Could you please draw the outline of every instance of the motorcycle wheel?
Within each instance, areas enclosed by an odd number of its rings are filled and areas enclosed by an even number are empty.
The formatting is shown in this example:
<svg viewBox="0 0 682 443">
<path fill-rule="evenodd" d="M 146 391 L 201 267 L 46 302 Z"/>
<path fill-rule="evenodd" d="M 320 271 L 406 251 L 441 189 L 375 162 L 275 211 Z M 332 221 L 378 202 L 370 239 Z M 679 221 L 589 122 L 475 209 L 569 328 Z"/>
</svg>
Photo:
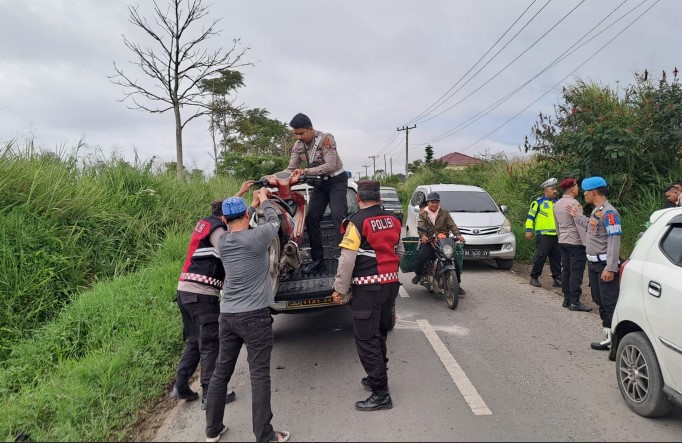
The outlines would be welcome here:
<svg viewBox="0 0 682 443">
<path fill-rule="evenodd" d="M 459 285 L 457 279 L 455 270 L 449 270 L 444 272 L 443 278 L 443 282 L 444 292 L 447 304 L 449 308 L 453 310 L 457 307 L 459 300 Z"/>
</svg>

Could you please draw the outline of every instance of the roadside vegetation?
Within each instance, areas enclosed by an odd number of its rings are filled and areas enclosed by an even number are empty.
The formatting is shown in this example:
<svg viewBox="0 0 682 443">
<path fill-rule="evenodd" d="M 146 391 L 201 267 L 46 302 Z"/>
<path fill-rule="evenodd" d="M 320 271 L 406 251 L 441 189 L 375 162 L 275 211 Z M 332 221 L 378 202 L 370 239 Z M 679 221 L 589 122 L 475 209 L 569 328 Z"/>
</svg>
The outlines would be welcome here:
<svg viewBox="0 0 682 443">
<path fill-rule="evenodd" d="M 177 178 L 175 163 L 159 167 L 153 161 L 131 164 L 116 157 L 77 157 L 87 147 L 79 145 L 69 154 L 44 152 L 29 141 L 21 145 L 12 140 L 0 149 L 0 380 L 0 438 L 45 441 L 100 441 L 125 440 L 140 411 L 156 401 L 170 385 L 182 344 L 180 315 L 175 304 L 175 286 L 193 224 L 206 213 L 211 200 L 234 194 L 243 179 L 254 178 L 286 167 L 291 140 L 284 124 L 268 117 L 267 111 L 258 109 L 241 113 L 215 114 L 210 129 L 214 135 L 217 175 L 207 180 L 199 170 Z M 428 183 L 457 183 L 481 186 L 509 210 L 508 215 L 517 238 L 517 261 L 531 261 L 535 244 L 522 239 L 530 200 L 540 195 L 539 184 L 548 178 L 604 176 L 611 186 L 611 200 L 621 213 L 624 226 L 622 257 L 628 256 L 651 214 L 663 204 L 663 187 L 682 178 L 682 97 L 676 75 L 671 82 L 663 76 L 657 83 L 640 78 L 620 94 L 603 85 L 580 82 L 566 88 L 553 116 L 540 115 L 522 148 L 529 157 L 510 159 L 498 154 L 462 171 L 451 171 L 431 155 L 410 165 L 410 177 L 381 177 L 383 184 L 396 187 L 405 206 L 417 185 Z M 231 84 L 241 85 L 240 77 Z"/>
</svg>

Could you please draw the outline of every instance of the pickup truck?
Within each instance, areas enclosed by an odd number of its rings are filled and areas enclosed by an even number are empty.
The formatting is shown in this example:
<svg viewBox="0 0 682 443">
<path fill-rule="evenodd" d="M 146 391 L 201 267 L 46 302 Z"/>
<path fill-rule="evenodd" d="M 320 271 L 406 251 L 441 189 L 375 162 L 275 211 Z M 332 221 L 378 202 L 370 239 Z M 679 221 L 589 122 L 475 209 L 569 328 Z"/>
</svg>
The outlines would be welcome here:
<svg viewBox="0 0 682 443">
<path fill-rule="evenodd" d="M 303 313 L 321 309 L 332 309 L 347 304 L 350 300 L 350 294 L 344 296 L 342 305 L 334 304 L 331 298 L 333 291 L 333 284 L 336 274 L 340 250 L 328 206 L 322 218 L 321 225 L 326 271 L 314 274 L 303 274 L 298 268 L 293 274 L 281 277 L 278 283 L 274 303 L 270 305 L 270 309 L 273 314 L 288 313 Z M 357 185 L 354 181 L 349 180 L 347 190 L 347 205 L 349 214 L 359 209 L 356 199 Z M 302 244 L 300 250 L 301 257 L 304 262 L 310 259 L 310 247 L 306 229 L 304 229 Z M 312 188 L 309 184 L 302 183 L 292 186 L 291 190 L 301 193 L 308 202 Z M 395 323 L 395 306 L 393 306 L 389 330 L 393 330 Z"/>
</svg>

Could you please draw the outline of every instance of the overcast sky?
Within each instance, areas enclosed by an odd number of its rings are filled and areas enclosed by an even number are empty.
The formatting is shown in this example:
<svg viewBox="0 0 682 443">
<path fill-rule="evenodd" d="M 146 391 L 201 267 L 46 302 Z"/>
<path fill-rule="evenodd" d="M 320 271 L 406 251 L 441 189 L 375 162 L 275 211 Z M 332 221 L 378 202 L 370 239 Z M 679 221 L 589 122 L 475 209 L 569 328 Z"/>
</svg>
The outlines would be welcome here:
<svg viewBox="0 0 682 443">
<path fill-rule="evenodd" d="M 561 87 L 581 78 L 620 88 L 634 82 L 633 74 L 647 69 L 658 79 L 662 70 L 670 73 L 680 61 L 682 2 L 671 0 L 538 0 L 480 1 L 432 0 L 334 0 L 208 1 L 210 18 L 220 18 L 221 36 L 208 41 L 212 47 L 230 48 L 234 39 L 241 39 L 242 49 L 248 48 L 244 60 L 254 64 L 243 69 L 246 86 L 238 91 L 238 101 L 249 107 L 267 108 L 271 117 L 287 123 L 298 111 L 309 115 L 315 128 L 334 135 L 344 166 L 356 176 L 367 164 L 370 175 L 376 160 L 376 168 L 405 172 L 405 132 L 396 128 L 417 125 L 409 131 L 409 162 L 423 157 L 426 144 L 433 145 L 436 158 L 455 151 L 473 156 L 501 152 L 517 155 L 539 112 L 549 112 L 560 99 Z M 151 1 L 132 2 L 104 0 L 0 0 L 0 141 L 35 139 L 40 146 L 70 150 L 83 138 L 88 146 L 81 154 L 100 152 L 107 157 L 113 152 L 132 160 L 135 151 L 143 161 L 154 156 L 161 161 L 175 161 L 174 122 L 173 113 L 153 114 L 126 109 L 122 90 L 106 77 L 113 74 L 113 62 L 134 77 L 144 77 L 130 62 L 132 55 L 124 45 L 122 36 L 151 47 L 152 43 L 128 22 L 128 4 L 137 5 L 151 19 Z M 211 142 L 205 119 L 194 119 L 184 132 L 185 166 L 211 170 Z M 547 69 L 562 53 L 565 57 Z"/>
</svg>

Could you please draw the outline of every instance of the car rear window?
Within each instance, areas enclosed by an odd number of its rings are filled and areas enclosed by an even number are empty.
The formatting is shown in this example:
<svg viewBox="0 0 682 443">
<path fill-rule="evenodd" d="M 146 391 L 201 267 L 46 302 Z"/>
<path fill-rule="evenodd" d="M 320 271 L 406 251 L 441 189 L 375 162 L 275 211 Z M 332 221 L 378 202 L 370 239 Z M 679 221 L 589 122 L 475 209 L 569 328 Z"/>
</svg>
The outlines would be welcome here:
<svg viewBox="0 0 682 443">
<path fill-rule="evenodd" d="M 442 207 L 450 212 L 498 212 L 499 210 L 490 196 L 486 192 L 463 191 L 439 191 L 441 208 Z"/>
<path fill-rule="evenodd" d="M 398 200 L 399 198 L 396 190 L 391 190 L 381 189 L 380 192 L 381 199 L 384 200 L 388 199 L 389 200 Z"/>
</svg>

